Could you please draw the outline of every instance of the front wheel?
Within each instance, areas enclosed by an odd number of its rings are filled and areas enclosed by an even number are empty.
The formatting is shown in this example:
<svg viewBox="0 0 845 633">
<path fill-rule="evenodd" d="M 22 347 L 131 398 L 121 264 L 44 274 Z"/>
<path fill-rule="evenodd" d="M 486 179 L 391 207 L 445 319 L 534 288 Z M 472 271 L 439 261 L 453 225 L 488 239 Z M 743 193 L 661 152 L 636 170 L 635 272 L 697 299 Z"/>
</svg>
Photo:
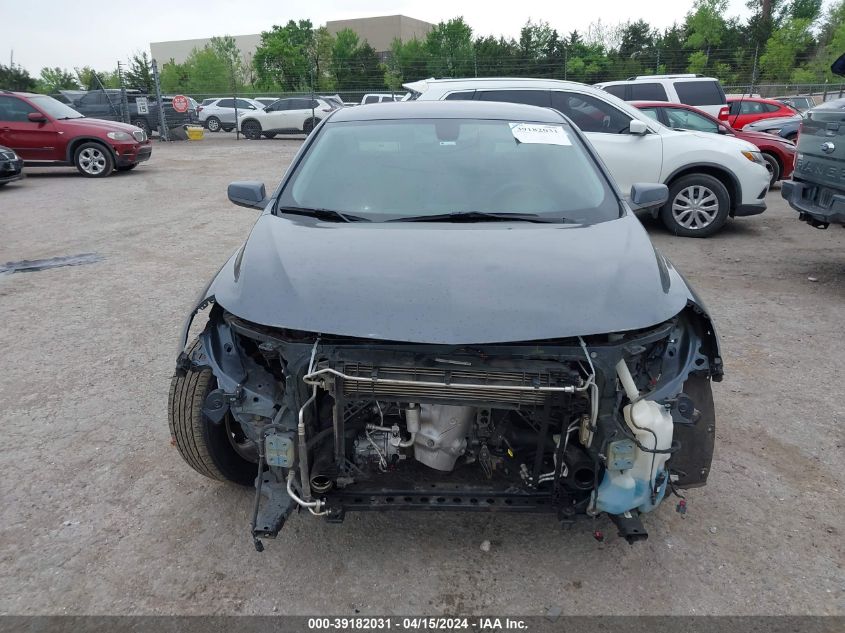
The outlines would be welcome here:
<svg viewBox="0 0 845 633">
<path fill-rule="evenodd" d="M 221 122 L 217 117 L 209 116 L 205 123 L 207 129 L 211 132 L 219 132 L 221 128 Z"/>
<path fill-rule="evenodd" d="M 716 178 L 707 174 L 691 174 L 679 178 L 670 185 L 668 201 L 661 209 L 660 216 L 665 226 L 674 234 L 687 237 L 708 237 L 719 231 L 727 220 L 730 210 L 730 196 L 725 186 Z"/>
<path fill-rule="evenodd" d="M 241 127 L 241 132 L 249 139 L 254 139 L 252 140 L 260 139 L 262 132 L 261 126 L 258 122 L 253 120 L 242 122 Z"/>
<path fill-rule="evenodd" d="M 105 177 L 111 174 L 114 168 L 114 159 L 110 150 L 100 143 L 92 142 L 88 142 L 80 145 L 76 150 L 74 154 L 74 164 L 80 173 L 87 177 Z"/>
<path fill-rule="evenodd" d="M 303 131 L 306 135 L 310 134 L 319 122 L 319 120 L 315 118 L 310 118 L 304 122 L 303 127 Z"/>
<path fill-rule="evenodd" d="M 148 137 L 150 136 L 150 127 L 146 120 L 138 118 L 140 119 L 131 120 L 131 124 L 141 129 L 145 132 Z"/>
<path fill-rule="evenodd" d="M 761 154 L 766 162 L 766 167 L 770 175 L 770 187 L 780 180 L 781 170 L 780 164 L 775 156 L 769 153 L 765 153 Z"/>
<path fill-rule="evenodd" d="M 242 485 L 253 485 L 256 474 L 257 464 L 244 458 L 254 452 L 255 446 L 244 437 L 240 427 L 229 412 L 219 424 L 215 424 L 203 414 L 202 409 L 206 396 L 218 386 L 211 370 L 206 368 L 200 371 L 187 370 L 182 376 L 177 372 L 171 380 L 168 402 L 168 421 L 172 440 L 185 462 L 200 474 L 212 479 L 231 482 Z M 195 340 L 188 353 L 200 344 Z"/>
</svg>

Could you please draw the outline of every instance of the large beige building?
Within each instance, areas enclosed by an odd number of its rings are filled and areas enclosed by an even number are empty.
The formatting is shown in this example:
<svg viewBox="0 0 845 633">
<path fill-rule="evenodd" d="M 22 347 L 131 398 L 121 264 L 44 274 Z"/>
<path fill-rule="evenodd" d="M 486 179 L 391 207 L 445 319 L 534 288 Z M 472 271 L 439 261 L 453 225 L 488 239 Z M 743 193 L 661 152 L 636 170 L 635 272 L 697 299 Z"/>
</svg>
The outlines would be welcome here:
<svg viewBox="0 0 845 633">
<path fill-rule="evenodd" d="M 394 15 L 329 21 L 325 25 L 330 33 L 335 34 L 347 28 L 357 33 L 361 40 L 365 40 L 383 57 L 389 50 L 394 39 L 405 41 L 415 38 L 423 39 L 434 25 L 427 22 L 401 15 Z M 150 42 L 151 56 L 161 65 L 173 59 L 176 63 L 183 63 L 194 49 L 201 49 L 210 42 L 210 38 L 158 42 Z M 260 34 L 238 35 L 234 38 L 247 63 L 251 62 L 253 56 L 260 42 Z"/>
</svg>

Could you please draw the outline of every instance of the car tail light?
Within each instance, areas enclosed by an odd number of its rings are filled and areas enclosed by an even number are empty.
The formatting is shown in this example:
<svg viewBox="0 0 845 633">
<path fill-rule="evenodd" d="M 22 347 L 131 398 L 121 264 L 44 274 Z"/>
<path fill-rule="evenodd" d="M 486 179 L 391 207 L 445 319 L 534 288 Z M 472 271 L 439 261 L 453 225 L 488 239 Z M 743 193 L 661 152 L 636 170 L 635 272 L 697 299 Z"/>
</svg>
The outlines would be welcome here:
<svg viewBox="0 0 845 633">
<path fill-rule="evenodd" d="M 729 109 L 727 106 L 721 108 L 718 114 L 718 120 L 723 121 L 728 121 L 729 119 Z"/>
</svg>

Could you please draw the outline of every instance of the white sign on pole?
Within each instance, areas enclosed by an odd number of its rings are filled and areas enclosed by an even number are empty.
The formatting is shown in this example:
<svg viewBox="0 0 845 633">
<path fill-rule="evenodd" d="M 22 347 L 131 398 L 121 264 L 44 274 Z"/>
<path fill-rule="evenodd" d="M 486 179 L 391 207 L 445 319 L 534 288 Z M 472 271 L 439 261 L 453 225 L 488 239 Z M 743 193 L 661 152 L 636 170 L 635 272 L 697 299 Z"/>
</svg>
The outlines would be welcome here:
<svg viewBox="0 0 845 633">
<path fill-rule="evenodd" d="M 136 100 L 137 109 L 139 114 L 149 114 L 149 108 L 148 101 L 146 97 L 137 97 Z"/>
</svg>

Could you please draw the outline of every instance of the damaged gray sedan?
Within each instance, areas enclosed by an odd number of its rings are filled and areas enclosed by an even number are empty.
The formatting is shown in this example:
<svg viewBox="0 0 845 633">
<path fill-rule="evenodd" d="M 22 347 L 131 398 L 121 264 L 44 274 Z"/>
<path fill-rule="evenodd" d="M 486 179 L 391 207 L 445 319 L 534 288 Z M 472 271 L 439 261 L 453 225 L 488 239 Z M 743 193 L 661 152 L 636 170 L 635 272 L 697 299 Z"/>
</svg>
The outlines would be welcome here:
<svg viewBox="0 0 845 633">
<path fill-rule="evenodd" d="M 170 429 L 178 450 L 189 465 L 207 477 L 256 487 L 251 536 L 260 550 L 263 537 L 275 537 L 295 508 L 340 523 L 349 510 L 495 511 L 549 513 L 566 524 L 583 515 L 608 514 L 629 542 L 647 537 L 640 515 L 654 510 L 670 492 L 705 484 L 713 454 L 715 424 L 711 382 L 723 378 L 717 335 L 701 301 L 667 259 L 655 250 L 631 208 L 664 204 L 667 193 L 664 185 L 635 185 L 626 200 L 587 141 L 567 119 L 553 110 L 512 104 L 456 101 L 437 103 L 410 102 L 342 109 L 328 116 L 303 145 L 277 189 L 268 197 L 261 183 L 241 182 L 228 186 L 233 203 L 263 210 L 248 238 L 203 291 L 185 325 L 169 402 Z M 188 342 L 192 321 L 201 312 L 208 320 L 198 339 Z"/>
</svg>

